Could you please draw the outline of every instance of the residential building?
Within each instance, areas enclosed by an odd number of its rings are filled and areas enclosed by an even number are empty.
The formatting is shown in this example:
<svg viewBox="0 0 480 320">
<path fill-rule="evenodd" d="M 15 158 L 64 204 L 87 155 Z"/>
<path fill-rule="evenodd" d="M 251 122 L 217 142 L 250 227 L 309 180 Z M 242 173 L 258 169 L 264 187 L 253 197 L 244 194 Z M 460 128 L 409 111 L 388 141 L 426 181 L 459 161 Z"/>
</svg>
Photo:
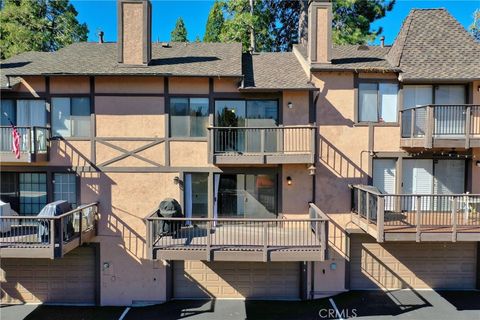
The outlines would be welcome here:
<svg viewBox="0 0 480 320">
<path fill-rule="evenodd" d="M 1 197 L 20 216 L 0 216 L 0 239 L 2 303 L 34 302 L 115 305 L 131 305 L 192 298 L 313 299 L 353 289 L 389 289 L 394 288 L 473 289 L 479 287 L 480 195 L 480 47 L 446 10 L 414 10 L 409 14 L 393 46 L 336 46 L 331 41 L 331 3 L 315 0 L 309 7 L 309 44 L 295 46 L 292 53 L 242 53 L 241 43 L 151 43 L 151 6 L 148 1 L 120 0 L 118 4 L 118 43 L 76 43 L 52 53 L 27 52 L 2 62 Z M 55 217 L 36 216 L 48 202 L 65 200 L 75 209 Z M 20 157 L 12 153 L 12 120 L 20 137 Z M 160 205 L 162 200 L 174 198 L 179 202 L 183 214 Z"/>
</svg>

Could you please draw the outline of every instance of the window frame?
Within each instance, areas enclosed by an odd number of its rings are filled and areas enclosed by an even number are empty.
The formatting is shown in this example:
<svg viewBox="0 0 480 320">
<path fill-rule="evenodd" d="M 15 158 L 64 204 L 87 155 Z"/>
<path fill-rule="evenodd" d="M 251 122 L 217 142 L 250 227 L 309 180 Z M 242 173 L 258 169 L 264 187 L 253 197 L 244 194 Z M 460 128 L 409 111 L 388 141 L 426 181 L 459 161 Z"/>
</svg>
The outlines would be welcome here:
<svg viewBox="0 0 480 320">
<path fill-rule="evenodd" d="M 402 84 L 395 79 L 380 79 L 358 78 L 358 77 L 354 80 L 355 94 L 355 99 L 354 122 L 354 126 L 371 126 L 369 125 L 378 126 L 391 126 L 395 127 L 399 126 L 400 120 L 400 111 L 402 107 Z M 376 121 L 360 121 L 359 117 L 360 115 L 360 84 L 376 84 L 377 99 L 377 103 L 376 107 L 377 111 L 377 118 L 379 118 L 380 105 L 380 101 L 379 88 L 381 83 L 388 84 L 395 84 L 397 87 L 396 112 L 396 119 L 394 122 Z"/>
<path fill-rule="evenodd" d="M 15 126 L 18 126 L 17 123 L 18 120 L 16 115 L 18 107 L 18 101 L 25 100 L 43 101 L 45 106 L 44 113 L 44 121 L 47 127 L 51 126 L 50 125 L 49 112 L 47 108 L 48 100 L 44 97 L 37 97 L 39 98 L 33 97 L 11 97 L 7 96 L 7 97 L 1 99 L 3 102 L 3 100 L 8 101 L 13 101 L 15 116 L 15 118 L 13 122 Z M 3 117 L 3 112 L 1 116 Z"/>
<path fill-rule="evenodd" d="M 283 122 L 282 113 L 281 103 L 281 99 L 279 98 L 258 98 L 254 97 L 248 98 L 224 98 L 220 97 L 213 100 L 213 111 L 212 109 L 213 116 L 213 122 L 215 126 L 215 124 L 217 119 L 216 114 L 217 114 L 216 109 L 216 102 L 219 101 L 239 101 L 244 102 L 245 106 L 245 120 L 249 119 L 248 118 L 248 108 L 247 106 L 249 101 L 271 101 L 276 103 L 277 111 L 277 126 L 281 126 Z"/>
<path fill-rule="evenodd" d="M 92 99 L 90 95 L 86 94 L 57 94 L 52 96 L 51 94 L 49 104 L 50 102 L 50 122 L 49 122 L 51 130 L 51 140 L 67 140 L 76 141 L 74 140 L 81 141 L 90 140 L 92 137 L 92 129 L 93 123 L 91 117 L 93 113 L 92 108 Z M 56 98 L 68 98 L 70 101 L 70 116 L 72 113 L 72 99 L 77 98 L 87 98 L 89 102 L 89 112 L 90 116 L 89 123 L 89 130 L 88 135 L 84 136 L 69 136 L 65 137 L 60 135 L 56 135 L 54 131 L 53 123 L 54 111 L 53 100 Z"/>
<path fill-rule="evenodd" d="M 52 192 L 51 198 L 53 202 L 58 200 L 55 200 L 55 188 L 56 180 L 55 175 L 59 174 L 66 175 L 73 175 L 74 177 L 75 191 L 75 202 L 74 204 L 69 202 L 72 206 L 72 208 L 77 208 L 80 204 L 79 205 L 80 196 L 79 191 L 80 193 L 80 177 L 74 172 L 68 172 L 54 171 L 51 176 Z"/>
<path fill-rule="evenodd" d="M 178 136 L 172 135 L 172 101 L 176 99 L 187 99 L 188 103 L 188 113 L 190 113 L 191 99 L 207 99 L 207 114 L 205 117 L 208 121 L 210 113 L 210 107 L 211 99 L 208 95 L 206 96 L 188 95 L 190 96 L 174 95 L 169 97 L 168 106 L 169 106 L 168 115 L 168 136 L 170 140 L 197 141 L 207 141 L 208 135 L 208 130 L 206 130 L 205 136 L 191 136 L 191 126 L 189 126 L 190 135 L 186 136 Z M 206 126 L 208 127 L 208 122 Z"/>
</svg>

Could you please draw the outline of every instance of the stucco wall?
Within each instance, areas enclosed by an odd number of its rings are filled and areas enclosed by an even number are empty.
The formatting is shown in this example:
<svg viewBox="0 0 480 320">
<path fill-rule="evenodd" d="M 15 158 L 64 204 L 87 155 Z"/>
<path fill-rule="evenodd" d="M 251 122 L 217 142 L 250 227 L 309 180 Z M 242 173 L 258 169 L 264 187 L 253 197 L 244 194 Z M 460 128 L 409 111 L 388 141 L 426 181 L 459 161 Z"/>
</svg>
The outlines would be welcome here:
<svg viewBox="0 0 480 320">
<path fill-rule="evenodd" d="M 22 77 L 20 83 L 15 87 L 15 91 L 22 92 L 28 92 L 35 96 L 39 94 L 37 93 L 41 93 L 45 92 L 45 81 L 44 77 L 36 76 L 24 76 L 26 77 Z"/>
<path fill-rule="evenodd" d="M 50 90 L 51 94 L 71 94 L 69 93 L 78 94 L 88 94 L 90 91 L 90 86 L 89 77 L 67 76 L 54 76 L 50 78 Z"/>
<path fill-rule="evenodd" d="M 209 82 L 208 78 L 181 77 L 171 77 L 169 80 L 169 91 L 171 95 L 178 94 L 209 94 Z"/>
<path fill-rule="evenodd" d="M 286 215 L 295 214 L 304 214 L 308 213 L 308 203 L 312 201 L 312 176 L 310 176 L 307 169 L 307 165 L 301 164 L 297 165 L 282 165 L 282 179 L 281 183 L 282 189 L 282 214 Z M 287 177 L 291 177 L 292 181 L 292 185 L 287 185 Z"/>
<path fill-rule="evenodd" d="M 309 95 L 308 91 L 283 91 L 283 106 L 282 104 L 283 111 L 283 125 L 309 125 Z M 288 104 L 290 101 L 293 105 L 293 108 L 289 109 Z"/>
<path fill-rule="evenodd" d="M 133 76 L 124 77 L 102 76 L 99 77 L 95 77 L 95 93 L 118 93 L 125 94 L 129 93 L 140 94 L 144 93 L 153 94 L 159 94 L 164 93 L 164 78 L 162 77 Z"/>
<path fill-rule="evenodd" d="M 93 240 L 101 243 L 101 256 L 100 260 L 101 270 L 101 304 L 106 305 L 129 305 L 137 301 L 164 301 L 166 297 L 166 281 L 165 268 L 161 262 L 153 262 L 147 259 L 146 242 L 146 226 L 143 220 L 165 197 L 173 197 L 179 199 L 180 193 L 179 186 L 173 183 L 173 179 L 179 173 L 82 173 L 81 188 L 82 202 L 100 201 L 99 210 L 101 218 L 98 223 L 98 236 Z"/>
<path fill-rule="evenodd" d="M 123 62 L 126 64 L 143 64 L 143 5 L 142 1 L 137 3 L 123 3 Z"/>
</svg>

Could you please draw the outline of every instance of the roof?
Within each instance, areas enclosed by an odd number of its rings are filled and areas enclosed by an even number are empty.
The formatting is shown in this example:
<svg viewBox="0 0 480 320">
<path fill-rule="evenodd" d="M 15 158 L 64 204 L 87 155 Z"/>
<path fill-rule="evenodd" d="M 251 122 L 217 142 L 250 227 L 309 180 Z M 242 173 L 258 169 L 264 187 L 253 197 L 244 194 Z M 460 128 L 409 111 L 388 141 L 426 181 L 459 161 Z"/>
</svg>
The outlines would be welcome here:
<svg viewBox="0 0 480 320">
<path fill-rule="evenodd" d="M 463 28 L 459 22 L 444 9 L 414 9 L 409 14 L 403 24 L 402 28 L 397 37 L 387 56 L 388 61 L 395 67 L 399 67 L 402 71 L 401 76 L 403 80 L 469 80 L 480 79 L 480 43 L 476 42 L 470 34 Z"/>
<path fill-rule="evenodd" d="M 389 47 L 358 45 L 334 45 L 331 54 L 331 63 L 314 63 L 310 66 L 312 71 L 358 71 L 393 72 L 399 71 L 398 68 L 394 67 L 387 61 L 386 56 L 389 50 Z M 302 55 L 307 60 L 307 48 L 303 45 L 296 45 L 295 47 Z"/>
<path fill-rule="evenodd" d="M 150 65 L 134 67 L 123 65 L 117 62 L 117 43 L 96 43 L 80 42 L 69 45 L 55 52 L 29 52 L 23 53 L 1 62 L 2 76 L 11 75 L 70 75 L 140 75 L 207 76 L 242 77 L 241 61 L 242 57 L 242 48 L 240 43 L 170 43 L 170 47 L 163 47 L 158 43 L 152 44 L 152 59 Z M 2 88 L 6 79 L 2 78 Z"/>
<path fill-rule="evenodd" d="M 243 61 L 244 81 L 242 90 L 279 90 L 281 89 L 316 90 L 315 86 L 311 84 L 307 75 L 293 52 L 263 52 L 251 54 L 247 53 L 243 55 Z"/>
</svg>

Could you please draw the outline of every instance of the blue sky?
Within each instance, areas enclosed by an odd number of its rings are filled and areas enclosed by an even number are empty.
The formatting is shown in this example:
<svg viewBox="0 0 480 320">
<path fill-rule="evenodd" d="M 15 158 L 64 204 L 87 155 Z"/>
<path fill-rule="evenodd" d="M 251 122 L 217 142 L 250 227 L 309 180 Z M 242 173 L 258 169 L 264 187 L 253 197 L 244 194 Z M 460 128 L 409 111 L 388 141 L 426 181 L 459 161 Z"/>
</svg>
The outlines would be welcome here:
<svg viewBox="0 0 480 320">
<path fill-rule="evenodd" d="M 197 36 L 203 38 L 207 16 L 214 1 L 204 0 L 189 1 L 185 0 L 152 0 L 153 10 L 152 40 L 168 41 L 176 20 L 180 15 L 185 20 L 189 40 L 194 41 Z M 428 0 L 419 1 L 409 0 L 397 0 L 395 7 L 386 17 L 373 23 L 371 28 L 375 29 L 381 25 L 384 30 L 383 34 L 386 38 L 386 43 L 391 45 L 404 19 L 412 8 L 446 8 L 466 29 L 471 24 L 474 10 L 480 7 L 480 0 L 450 0 L 446 1 Z M 80 22 L 86 22 L 89 28 L 89 41 L 97 41 L 97 33 L 100 29 L 105 31 L 105 41 L 116 41 L 116 1 L 112 0 L 70 0 L 79 13 L 78 18 Z"/>
</svg>

